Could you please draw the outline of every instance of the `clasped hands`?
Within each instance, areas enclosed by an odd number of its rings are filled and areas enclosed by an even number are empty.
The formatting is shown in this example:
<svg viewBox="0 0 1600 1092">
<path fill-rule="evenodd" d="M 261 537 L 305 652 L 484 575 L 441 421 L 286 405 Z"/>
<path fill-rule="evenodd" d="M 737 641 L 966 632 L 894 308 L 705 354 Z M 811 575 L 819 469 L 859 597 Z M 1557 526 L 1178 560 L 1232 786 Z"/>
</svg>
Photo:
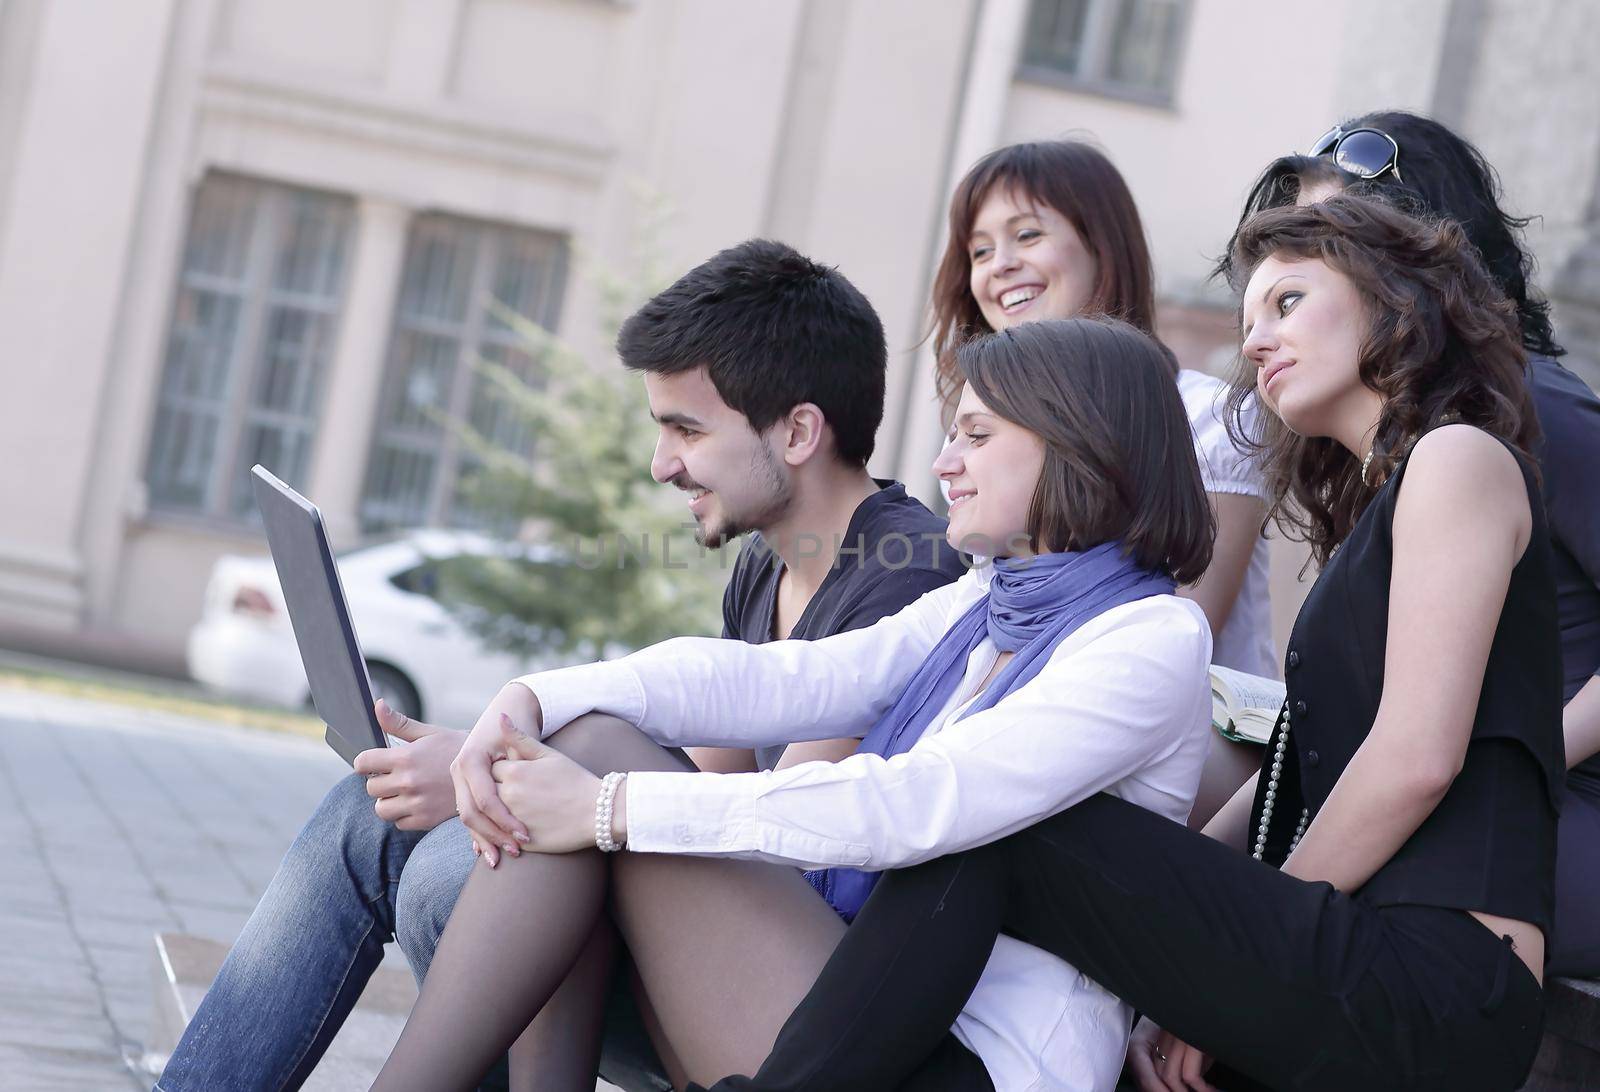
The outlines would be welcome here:
<svg viewBox="0 0 1600 1092">
<path fill-rule="evenodd" d="M 497 866 L 502 854 L 515 857 L 525 848 L 545 853 L 565 853 L 594 847 L 596 802 L 601 781 L 585 768 L 539 740 L 543 719 L 538 700 L 525 685 L 509 683 L 479 718 L 450 767 L 456 807 L 463 822 L 471 832 L 474 850 L 491 867 Z"/>
<path fill-rule="evenodd" d="M 493 868 L 503 855 L 518 856 L 523 848 L 549 853 L 571 852 L 595 846 L 594 822 L 600 778 L 539 740 L 543 713 L 532 691 L 514 682 L 501 690 L 468 733 L 419 722 L 377 701 L 375 710 L 384 733 L 406 742 L 408 746 L 370 749 L 357 756 L 354 769 L 367 777 L 367 792 L 376 799 L 375 814 L 403 830 L 429 830 L 458 813 L 471 834 L 474 850 Z"/>
</svg>

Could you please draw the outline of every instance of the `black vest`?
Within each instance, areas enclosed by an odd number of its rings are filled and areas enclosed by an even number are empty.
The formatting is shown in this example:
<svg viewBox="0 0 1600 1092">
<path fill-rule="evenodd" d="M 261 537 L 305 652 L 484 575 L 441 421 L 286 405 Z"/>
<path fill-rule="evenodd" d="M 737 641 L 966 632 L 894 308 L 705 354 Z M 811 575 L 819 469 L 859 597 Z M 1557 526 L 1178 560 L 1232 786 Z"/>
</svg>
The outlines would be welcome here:
<svg viewBox="0 0 1600 1092">
<path fill-rule="evenodd" d="M 1463 768 L 1436 809 L 1359 893 L 1374 905 L 1416 904 L 1480 911 L 1534 923 L 1548 933 L 1552 916 L 1557 812 L 1565 771 L 1562 713 L 1561 655 L 1550 547 L 1540 493 L 1528 464 L 1519 457 L 1532 510 L 1532 529 L 1527 548 L 1513 570 L 1487 662 L 1484 681 Z M 1312 588 L 1295 622 L 1285 660 L 1290 751 L 1283 767 L 1264 859 L 1281 865 L 1304 806 L 1313 819 L 1373 725 L 1383 691 L 1395 505 L 1406 466 L 1403 460 L 1377 493 Z M 1261 777 L 1249 829 L 1255 839 L 1268 777 Z M 1266 751 L 1270 760 L 1284 726 L 1282 716 Z"/>
</svg>

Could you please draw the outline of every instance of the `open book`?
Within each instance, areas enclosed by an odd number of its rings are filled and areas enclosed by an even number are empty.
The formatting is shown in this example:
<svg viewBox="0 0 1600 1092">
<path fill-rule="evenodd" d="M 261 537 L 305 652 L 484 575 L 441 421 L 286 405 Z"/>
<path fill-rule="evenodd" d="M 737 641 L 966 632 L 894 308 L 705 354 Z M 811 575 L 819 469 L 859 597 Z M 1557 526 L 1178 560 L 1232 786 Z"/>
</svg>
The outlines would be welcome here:
<svg viewBox="0 0 1600 1092">
<path fill-rule="evenodd" d="M 1210 668 L 1214 728 L 1224 737 L 1239 742 L 1267 744 L 1285 698 L 1285 683 L 1213 664 Z"/>
</svg>

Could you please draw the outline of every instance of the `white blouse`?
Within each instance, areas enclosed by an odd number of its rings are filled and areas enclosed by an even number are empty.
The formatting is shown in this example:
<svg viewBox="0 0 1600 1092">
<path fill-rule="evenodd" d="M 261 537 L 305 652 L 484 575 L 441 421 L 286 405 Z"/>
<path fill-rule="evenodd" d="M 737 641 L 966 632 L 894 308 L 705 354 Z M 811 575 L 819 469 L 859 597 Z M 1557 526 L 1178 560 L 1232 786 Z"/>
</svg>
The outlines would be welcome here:
<svg viewBox="0 0 1600 1092">
<path fill-rule="evenodd" d="M 1227 384 L 1215 377 L 1191 370 L 1181 370 L 1177 384 L 1190 422 L 1204 488 L 1210 494 L 1231 493 L 1253 496 L 1267 504 L 1269 498 L 1257 456 L 1236 446 L 1225 426 Z M 1257 537 L 1243 581 L 1226 624 L 1216 637 L 1213 657 L 1216 664 L 1275 679 L 1280 674 L 1273 649 L 1269 595 L 1269 547 L 1265 536 Z M 1257 408 L 1253 398 L 1244 405 L 1240 420 L 1248 435 L 1254 432 Z"/>
<path fill-rule="evenodd" d="M 839 761 L 750 774 L 633 773 L 626 786 L 630 851 L 754 858 L 802 867 L 843 865 L 878 870 L 905 866 L 997 840 L 1103 790 L 1182 823 L 1191 807 L 1209 740 L 1211 639 L 1200 608 L 1174 596 L 1156 596 L 1106 611 L 1062 641 L 1038 675 L 990 708 L 958 721 L 999 654 L 988 637 L 969 655 L 961 685 L 916 745 L 891 759 L 860 753 Z M 987 589 L 993 568 L 985 564 L 870 627 L 817 640 L 751 644 L 711 638 L 672 639 L 616 661 L 543 672 L 519 679 L 539 696 L 547 736 L 587 711 L 621 716 L 663 745 L 760 745 L 863 735 L 892 704 L 939 638 Z M 983 1060 L 998 1090 L 1111 1088 L 1122 1062 L 1130 1013 L 1124 1005 L 1061 959 L 1004 935 L 953 1031 Z"/>
</svg>

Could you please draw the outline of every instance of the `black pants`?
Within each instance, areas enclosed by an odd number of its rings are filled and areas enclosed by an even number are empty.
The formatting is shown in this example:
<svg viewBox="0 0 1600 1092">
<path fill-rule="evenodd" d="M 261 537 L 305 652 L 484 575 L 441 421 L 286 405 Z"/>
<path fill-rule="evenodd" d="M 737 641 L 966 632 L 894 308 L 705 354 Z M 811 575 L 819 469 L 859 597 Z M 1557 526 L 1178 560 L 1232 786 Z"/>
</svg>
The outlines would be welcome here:
<svg viewBox="0 0 1600 1092">
<path fill-rule="evenodd" d="M 732 1078 L 717 1089 L 888 1089 L 948 1046 L 950 1025 L 978 978 L 1001 931 L 1061 956 L 1183 1040 L 1207 1052 L 1254 1084 L 1278 1090 L 1508 1092 L 1521 1086 L 1540 1040 L 1542 995 L 1537 981 L 1503 940 L 1462 911 L 1425 907 L 1376 907 L 1324 884 L 1303 882 L 1127 802 L 1101 795 L 1000 842 L 885 875 L 754 1079 Z"/>
</svg>

